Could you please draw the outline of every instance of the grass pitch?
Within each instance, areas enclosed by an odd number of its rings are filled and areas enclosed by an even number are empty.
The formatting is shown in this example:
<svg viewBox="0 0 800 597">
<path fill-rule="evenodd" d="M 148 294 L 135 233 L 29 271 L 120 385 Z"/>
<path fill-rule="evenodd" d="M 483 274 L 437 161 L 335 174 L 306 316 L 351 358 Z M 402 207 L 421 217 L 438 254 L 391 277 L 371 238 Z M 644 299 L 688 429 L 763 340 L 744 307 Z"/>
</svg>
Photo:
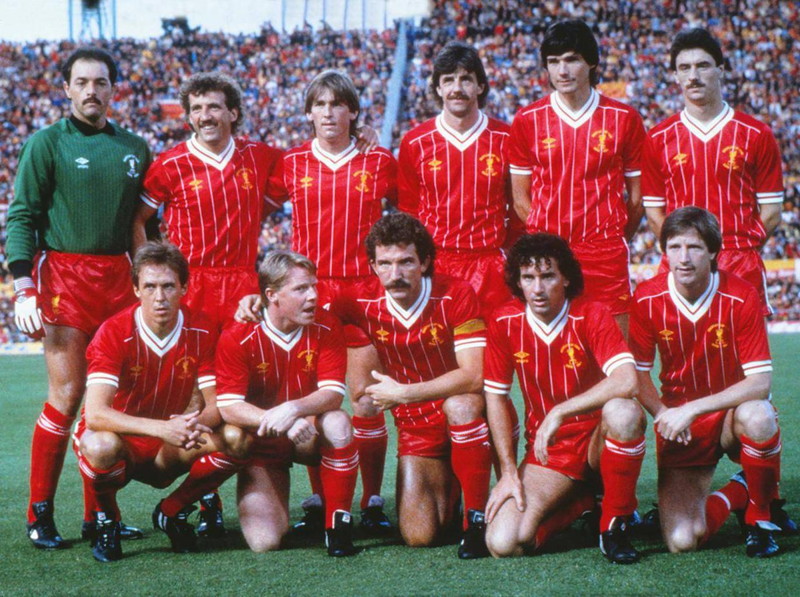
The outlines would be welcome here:
<svg viewBox="0 0 800 597">
<path fill-rule="evenodd" d="M 124 560 L 103 566 L 92 559 L 88 543 L 79 542 L 82 509 L 80 480 L 74 455 L 69 451 L 56 500 L 58 528 L 73 548 L 56 552 L 42 552 L 32 549 L 24 531 L 30 437 L 47 390 L 43 357 L 0 357 L 0 427 L 4 441 L 0 447 L 0 595 L 133 595 L 244 594 L 257 591 L 273 595 L 560 595 L 593 594 L 652 595 L 797 595 L 799 591 L 800 537 L 780 537 L 783 555 L 765 562 L 746 559 L 737 524 L 733 515 L 707 548 L 695 554 L 669 555 L 659 540 L 636 540 L 644 555 L 640 564 L 626 567 L 607 564 L 594 542 L 590 544 L 579 532 L 571 530 L 556 538 L 547 553 L 514 560 L 459 561 L 455 545 L 416 550 L 402 546 L 396 536 L 383 540 L 357 538 L 357 544 L 365 548 L 357 557 L 342 559 L 327 558 L 323 546 L 292 543 L 287 550 L 268 554 L 251 554 L 240 535 L 235 510 L 235 480 L 221 487 L 229 536 L 221 541 L 203 543 L 204 552 L 186 555 L 170 553 L 166 536 L 151 529 L 149 517 L 155 504 L 166 492 L 133 482 L 119 494 L 124 520 L 147 530 L 143 541 L 123 542 Z M 770 337 L 775 363 L 773 395 L 781 415 L 784 448 L 782 494 L 794 519 L 800 519 L 800 416 L 794 402 L 800 393 L 796 366 L 800 335 L 778 335 Z M 655 497 L 655 466 L 650 429 L 648 453 L 639 483 L 640 511 L 646 511 Z M 292 517 L 297 520 L 301 514 L 299 502 L 309 491 L 304 467 L 293 468 Z M 391 435 L 384 493 L 387 498 L 387 512 L 393 513 L 394 439 Z M 715 486 L 722 484 L 737 466 L 724 459 L 718 468 Z"/>
</svg>

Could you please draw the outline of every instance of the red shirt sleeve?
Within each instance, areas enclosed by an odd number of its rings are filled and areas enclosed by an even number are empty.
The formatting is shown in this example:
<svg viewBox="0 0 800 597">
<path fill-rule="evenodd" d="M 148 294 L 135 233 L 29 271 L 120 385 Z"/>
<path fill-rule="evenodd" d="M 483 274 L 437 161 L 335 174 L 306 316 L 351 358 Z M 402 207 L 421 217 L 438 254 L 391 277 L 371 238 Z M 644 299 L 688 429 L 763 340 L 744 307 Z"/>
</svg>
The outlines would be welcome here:
<svg viewBox="0 0 800 597">
<path fill-rule="evenodd" d="M 625 141 L 623 145 L 623 152 L 622 156 L 624 173 L 628 176 L 634 176 L 641 175 L 642 165 L 642 154 L 646 136 L 644 125 L 642 120 L 638 113 L 633 110 L 630 110 L 627 129 L 625 133 Z"/>
<path fill-rule="evenodd" d="M 397 205 L 398 209 L 416 217 L 418 210 L 420 189 L 419 180 L 419 172 L 417 166 L 417 157 L 408 140 L 408 134 L 403 139 L 400 146 L 398 158 L 397 190 L 398 196 L 398 201 Z"/>
<path fill-rule="evenodd" d="M 346 344 L 342 341 L 343 335 L 342 327 L 336 317 L 327 313 L 320 315 L 319 320 L 321 330 L 319 344 L 319 355 L 317 369 L 318 388 L 332 390 L 342 394 L 346 394 L 345 378 L 347 363 Z"/>
<path fill-rule="evenodd" d="M 758 204 L 783 203 L 784 189 L 780 149 L 774 136 L 770 130 L 765 128 L 758 140 L 756 155 L 755 179 L 754 184 Z"/>
<path fill-rule="evenodd" d="M 157 159 L 147 170 L 143 184 L 141 200 L 150 207 L 154 209 L 158 209 L 160 205 L 167 203 L 173 197 L 171 192 L 172 186 L 168 171 L 161 159 Z"/>
<path fill-rule="evenodd" d="M 634 364 L 633 356 L 618 325 L 607 307 L 599 303 L 592 303 L 586 307 L 586 316 L 584 320 L 587 327 L 587 337 L 592 354 L 606 376 L 610 375 L 617 367 L 623 364 Z"/>
<path fill-rule="evenodd" d="M 510 170 L 511 174 L 524 175 L 531 175 L 533 166 L 530 145 L 530 141 L 532 137 L 529 120 L 520 109 L 512 123 L 510 136 L 509 153 Z"/>
<path fill-rule="evenodd" d="M 242 328 L 238 324 L 227 328 L 223 331 L 217 344 L 215 359 L 217 394 L 217 402 L 219 407 L 228 406 L 237 402 L 245 400 L 249 384 L 250 374 L 250 361 L 246 345 L 241 342 L 242 333 L 235 333 Z"/>
<path fill-rule="evenodd" d="M 660 151 L 658 151 L 657 142 L 651 135 L 647 135 L 643 142 L 642 153 L 642 176 L 641 187 L 644 207 L 664 207 L 666 204 L 666 190 L 665 186 L 666 174 L 662 160 L 662 156 Z"/>
<path fill-rule="evenodd" d="M 656 338 L 648 312 L 650 301 L 640 300 L 641 296 L 638 288 L 634 296 L 629 325 L 629 341 L 635 361 L 637 370 L 644 371 L 650 371 L 653 367 L 656 348 Z"/>
<path fill-rule="evenodd" d="M 488 323 L 487 336 L 487 344 L 484 356 L 484 392 L 505 395 L 510 392 L 513 379 L 513 358 L 510 340 L 507 335 L 505 327 L 493 317 Z"/>
</svg>

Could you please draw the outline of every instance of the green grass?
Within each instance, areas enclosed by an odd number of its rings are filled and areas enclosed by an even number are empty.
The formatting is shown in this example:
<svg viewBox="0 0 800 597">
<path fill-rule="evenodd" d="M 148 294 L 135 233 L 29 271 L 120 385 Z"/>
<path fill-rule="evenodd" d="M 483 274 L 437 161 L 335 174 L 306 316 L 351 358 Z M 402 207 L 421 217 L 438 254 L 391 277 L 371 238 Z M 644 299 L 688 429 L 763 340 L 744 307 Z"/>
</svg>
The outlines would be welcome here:
<svg viewBox="0 0 800 597">
<path fill-rule="evenodd" d="M 760 595 L 796 595 L 800 587 L 796 572 L 800 566 L 800 537 L 780 538 L 785 554 L 766 562 L 746 559 L 734 516 L 711 542 L 711 549 L 681 556 L 669 555 L 660 541 L 637 541 L 645 557 L 637 566 L 619 567 L 607 564 L 594 544 L 590 545 L 574 530 L 557 537 L 549 553 L 508 561 L 485 560 L 462 562 L 455 557 L 456 545 L 425 549 L 412 549 L 401 546 L 396 537 L 385 541 L 358 539 L 366 549 L 356 557 L 337 561 L 326 556 L 322 546 L 294 545 L 280 552 L 258 555 L 249 551 L 238 533 L 198 554 L 180 555 L 169 553 L 167 537 L 149 529 L 150 511 L 164 492 L 134 482 L 119 494 L 125 521 L 147 529 L 145 540 L 124 543 L 125 559 L 115 564 L 101 565 L 93 561 L 87 544 L 78 542 L 82 510 L 80 481 L 73 452 L 68 455 L 57 498 L 57 519 L 62 536 L 74 542 L 73 548 L 57 552 L 38 552 L 31 547 L 24 533 L 30 436 L 47 389 L 42 357 L 0 357 L 0 427 L 4 441 L 0 450 L 0 595 L 123 594 L 166 595 L 205 594 L 242 594 L 256 590 L 277 595 L 564 595 L 583 594 Z M 794 404 L 798 395 L 796 366 L 800 335 L 772 336 L 771 340 L 775 359 L 774 398 L 781 412 L 784 445 L 782 492 L 794 517 L 800 519 L 800 415 Z M 640 509 L 647 510 L 655 495 L 655 467 L 651 440 L 639 487 Z M 300 516 L 299 502 L 309 488 L 303 467 L 293 469 L 292 516 Z M 230 481 L 222 489 L 228 528 L 238 531 L 234 500 L 235 483 Z M 721 484 L 737 467 L 724 459 L 718 468 L 717 481 Z M 386 488 L 394 486 L 394 446 L 390 444 Z M 395 505 L 390 491 L 385 491 L 390 512 Z"/>
</svg>

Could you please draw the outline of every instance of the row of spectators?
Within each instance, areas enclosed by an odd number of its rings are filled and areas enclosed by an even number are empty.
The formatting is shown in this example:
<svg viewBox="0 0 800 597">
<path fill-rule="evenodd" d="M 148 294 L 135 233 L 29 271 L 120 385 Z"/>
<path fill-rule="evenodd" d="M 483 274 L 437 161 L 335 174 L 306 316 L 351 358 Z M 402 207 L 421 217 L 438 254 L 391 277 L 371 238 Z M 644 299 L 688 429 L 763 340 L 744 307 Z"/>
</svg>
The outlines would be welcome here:
<svg viewBox="0 0 800 597">
<path fill-rule="evenodd" d="M 463 39 L 477 46 L 482 54 L 491 84 L 487 113 L 510 122 L 519 108 L 549 92 L 546 72 L 539 59 L 538 44 L 547 25 L 556 20 L 573 16 L 594 24 L 601 47 L 601 90 L 637 107 L 649 127 L 681 108 L 680 92 L 667 69 L 668 46 L 675 32 L 686 26 L 707 25 L 722 41 L 730 67 L 726 79 L 726 96 L 729 103 L 766 121 L 774 130 L 783 154 L 787 195 L 782 224 L 764 249 L 765 258 L 794 258 L 800 250 L 800 96 L 795 85 L 800 73 L 800 4 L 762 0 L 720 0 L 643 2 L 600 0 L 531 3 L 520 0 L 436 0 L 429 18 L 412 30 L 411 60 L 404 87 L 403 112 L 395 129 L 394 148 L 405 131 L 437 113 L 426 87 L 434 55 L 450 39 Z M 112 105 L 115 121 L 145 137 L 156 155 L 190 134 L 177 101 L 179 84 L 192 72 L 221 69 L 236 77 L 244 88 L 246 121 L 241 132 L 281 148 L 296 146 L 311 135 L 302 107 L 302 92 L 312 77 L 325 68 L 339 68 L 351 74 L 362 96 L 362 123 L 381 128 L 387 87 L 397 40 L 395 31 L 347 32 L 304 29 L 283 35 L 267 25 L 251 36 L 174 30 L 160 38 L 143 40 L 126 39 L 103 42 L 119 61 L 122 79 Z M 5 222 L 19 151 L 27 136 L 62 117 L 68 108 L 58 72 L 59 61 L 75 47 L 70 41 L 20 44 L 0 42 L 0 249 L 5 240 Z M 288 218 L 277 215 L 266 222 L 259 241 L 262 251 L 290 244 L 291 227 Z M 656 263 L 660 257 L 653 234 L 643 225 L 632 243 L 632 263 Z M 785 282 L 772 288 L 787 313 L 800 318 L 797 284 Z M 0 289 L 0 344 L 8 334 L 10 291 L 6 285 Z M 0 281 L 8 276 L 0 250 Z"/>
</svg>

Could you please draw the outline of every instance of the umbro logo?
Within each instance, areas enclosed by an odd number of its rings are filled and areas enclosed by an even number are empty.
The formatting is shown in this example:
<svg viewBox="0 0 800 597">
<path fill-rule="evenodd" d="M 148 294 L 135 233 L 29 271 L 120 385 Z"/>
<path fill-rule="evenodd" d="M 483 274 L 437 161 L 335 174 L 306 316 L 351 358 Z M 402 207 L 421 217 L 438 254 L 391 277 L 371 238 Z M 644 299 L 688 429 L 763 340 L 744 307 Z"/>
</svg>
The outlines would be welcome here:
<svg viewBox="0 0 800 597">
<path fill-rule="evenodd" d="M 89 160 L 83 157 L 80 157 L 75 160 L 78 169 L 88 169 L 89 165 Z"/>
</svg>

